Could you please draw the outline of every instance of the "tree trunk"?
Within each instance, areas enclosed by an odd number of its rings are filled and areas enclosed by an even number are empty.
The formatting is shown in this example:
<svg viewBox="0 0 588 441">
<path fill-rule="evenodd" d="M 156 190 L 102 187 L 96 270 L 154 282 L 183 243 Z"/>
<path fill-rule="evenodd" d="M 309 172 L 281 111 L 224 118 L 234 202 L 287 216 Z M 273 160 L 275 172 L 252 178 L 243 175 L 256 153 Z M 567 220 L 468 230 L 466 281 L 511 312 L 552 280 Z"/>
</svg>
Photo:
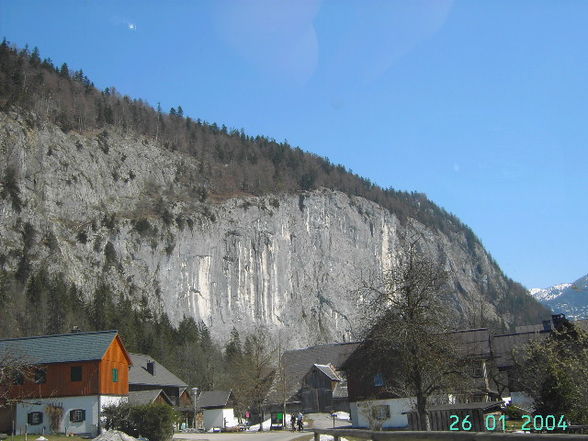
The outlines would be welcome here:
<svg viewBox="0 0 588 441">
<path fill-rule="evenodd" d="M 431 429 L 429 416 L 426 409 L 427 401 L 426 397 L 421 394 L 417 394 L 417 411 L 419 419 L 420 424 L 419 425 L 421 430 L 431 431 Z"/>
</svg>

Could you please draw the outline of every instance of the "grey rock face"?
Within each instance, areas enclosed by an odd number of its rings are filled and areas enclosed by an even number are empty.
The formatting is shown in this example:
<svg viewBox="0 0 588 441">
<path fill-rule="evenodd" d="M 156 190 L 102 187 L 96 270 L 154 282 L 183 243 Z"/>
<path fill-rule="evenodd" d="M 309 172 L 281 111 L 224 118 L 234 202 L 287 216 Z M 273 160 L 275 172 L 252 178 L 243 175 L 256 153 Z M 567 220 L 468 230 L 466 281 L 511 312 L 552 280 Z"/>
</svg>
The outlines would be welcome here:
<svg viewBox="0 0 588 441">
<path fill-rule="evenodd" d="M 23 251 L 22 224 L 29 222 L 34 228 L 34 242 L 28 253 L 34 266 L 44 265 L 51 271 L 61 271 L 90 297 L 100 280 L 106 280 L 113 291 L 137 299 L 145 295 L 151 306 L 168 314 L 174 323 L 186 315 L 203 321 L 218 339 L 226 338 L 234 325 L 240 332 L 261 325 L 281 334 L 289 347 L 355 339 L 360 326 L 357 295 L 353 293 L 367 273 L 392 268 L 399 237 L 406 227 L 394 215 L 373 202 L 326 189 L 298 195 L 284 194 L 259 197 L 234 197 L 217 203 L 199 202 L 199 170 L 202 165 L 197 159 L 160 148 L 152 141 L 111 129 L 110 133 L 65 134 L 53 126 L 32 130 L 18 115 L 0 113 L 0 162 L 15 172 L 24 206 L 19 213 L 5 197 L 0 210 L 0 234 L 6 268 L 14 270 Z M 482 314 L 486 320 L 509 322 L 509 316 L 498 317 L 495 306 L 506 293 L 505 277 L 478 244 L 472 251 L 463 234 L 443 235 L 411 219 L 407 222 L 425 236 L 428 254 L 443 261 L 452 275 L 452 300 L 464 319 Z M 488 295 L 490 284 L 495 297 Z M 52 236 L 54 245 L 46 245 Z"/>
</svg>

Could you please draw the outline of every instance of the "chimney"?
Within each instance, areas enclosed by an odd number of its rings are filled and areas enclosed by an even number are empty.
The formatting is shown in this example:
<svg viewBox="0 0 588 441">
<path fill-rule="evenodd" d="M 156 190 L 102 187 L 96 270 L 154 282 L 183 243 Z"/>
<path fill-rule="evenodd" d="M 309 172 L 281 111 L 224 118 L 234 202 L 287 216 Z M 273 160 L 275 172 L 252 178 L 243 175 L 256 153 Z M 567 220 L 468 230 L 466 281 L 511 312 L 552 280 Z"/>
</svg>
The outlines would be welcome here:
<svg viewBox="0 0 588 441">
<path fill-rule="evenodd" d="M 148 361 L 147 364 L 147 370 L 151 375 L 155 375 L 155 365 L 154 361 Z"/>
</svg>

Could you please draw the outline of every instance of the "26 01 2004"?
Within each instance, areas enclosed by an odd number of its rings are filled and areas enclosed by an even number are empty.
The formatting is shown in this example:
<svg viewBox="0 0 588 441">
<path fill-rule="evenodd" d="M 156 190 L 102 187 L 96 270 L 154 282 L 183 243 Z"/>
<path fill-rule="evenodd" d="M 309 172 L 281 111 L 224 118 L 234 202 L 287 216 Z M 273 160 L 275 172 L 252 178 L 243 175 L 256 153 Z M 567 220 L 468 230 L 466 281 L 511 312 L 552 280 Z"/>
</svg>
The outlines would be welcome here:
<svg viewBox="0 0 588 441">
<path fill-rule="evenodd" d="M 523 423 L 521 427 L 522 431 L 543 431 L 566 430 L 568 426 L 564 415 L 557 417 L 553 415 L 537 415 L 533 416 L 527 415 L 522 416 Z M 450 421 L 449 430 L 454 431 L 470 431 L 474 428 L 469 414 L 462 418 L 456 415 L 450 415 Z M 486 431 L 504 431 L 506 428 L 506 415 L 497 416 L 492 414 L 487 414 L 484 421 Z"/>
</svg>

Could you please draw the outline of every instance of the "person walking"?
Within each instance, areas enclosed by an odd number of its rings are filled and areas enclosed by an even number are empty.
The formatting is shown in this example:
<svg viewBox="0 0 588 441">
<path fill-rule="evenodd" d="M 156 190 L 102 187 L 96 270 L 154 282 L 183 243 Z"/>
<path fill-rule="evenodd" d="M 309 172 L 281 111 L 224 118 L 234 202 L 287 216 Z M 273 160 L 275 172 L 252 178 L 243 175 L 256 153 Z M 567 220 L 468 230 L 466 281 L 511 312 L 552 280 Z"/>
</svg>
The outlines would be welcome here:
<svg viewBox="0 0 588 441">
<path fill-rule="evenodd" d="M 297 417 L 297 421 L 298 431 L 303 431 L 303 413 L 301 412 L 299 412 Z"/>
<path fill-rule="evenodd" d="M 292 431 L 296 431 L 296 417 L 294 413 L 292 413 L 290 418 L 291 430 Z"/>
</svg>

